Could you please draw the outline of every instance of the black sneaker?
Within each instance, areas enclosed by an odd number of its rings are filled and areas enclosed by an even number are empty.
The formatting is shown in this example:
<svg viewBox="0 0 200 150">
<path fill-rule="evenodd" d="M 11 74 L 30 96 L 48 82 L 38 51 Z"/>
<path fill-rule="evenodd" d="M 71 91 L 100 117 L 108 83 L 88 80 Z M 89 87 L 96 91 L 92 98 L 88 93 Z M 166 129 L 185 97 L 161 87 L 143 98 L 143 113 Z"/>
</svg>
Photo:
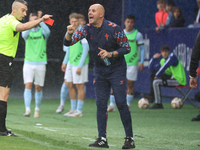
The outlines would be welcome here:
<svg viewBox="0 0 200 150">
<path fill-rule="evenodd" d="M 163 105 L 159 103 L 154 104 L 152 107 L 148 108 L 150 109 L 163 109 Z"/>
<path fill-rule="evenodd" d="M 149 103 L 153 103 L 155 98 L 153 98 L 155 97 L 148 94 L 145 94 L 143 97 L 148 99 Z"/>
<path fill-rule="evenodd" d="M 103 137 L 98 137 L 100 138 L 96 138 L 98 139 L 93 143 L 88 146 L 90 147 L 96 147 L 109 148 L 107 141 L 107 139 Z"/>
<path fill-rule="evenodd" d="M 0 136 L 12 136 L 17 137 L 17 135 L 16 135 L 13 133 L 12 133 L 10 129 L 6 129 L 6 131 L 4 132 L 0 132 Z"/>
<path fill-rule="evenodd" d="M 200 121 L 200 114 L 198 115 L 197 116 L 197 117 L 191 119 L 191 121 Z"/>
<path fill-rule="evenodd" d="M 132 137 L 126 137 L 125 139 L 124 146 L 123 144 L 122 149 L 130 149 L 135 148 L 135 146 L 134 141 Z"/>
</svg>

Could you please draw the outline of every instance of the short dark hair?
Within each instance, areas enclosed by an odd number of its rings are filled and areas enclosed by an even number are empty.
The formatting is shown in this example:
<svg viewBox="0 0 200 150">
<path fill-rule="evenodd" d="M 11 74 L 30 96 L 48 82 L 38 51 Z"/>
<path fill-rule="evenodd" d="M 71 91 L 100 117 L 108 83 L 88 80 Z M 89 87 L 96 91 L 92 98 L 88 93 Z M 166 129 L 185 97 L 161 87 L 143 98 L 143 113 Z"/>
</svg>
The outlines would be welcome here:
<svg viewBox="0 0 200 150">
<path fill-rule="evenodd" d="M 175 6 L 175 2 L 172 0 L 168 0 L 166 3 L 166 5 L 171 6 Z"/>
<path fill-rule="evenodd" d="M 135 22 L 135 16 L 134 16 L 130 14 L 126 16 L 126 19 L 133 19 Z"/>
<path fill-rule="evenodd" d="M 157 4 L 166 4 L 165 0 L 157 0 Z"/>
<path fill-rule="evenodd" d="M 86 21 L 85 16 L 82 14 L 77 14 L 79 15 L 79 19 L 82 19 Z"/>
<path fill-rule="evenodd" d="M 79 14 L 75 13 L 71 13 L 69 16 L 69 20 L 73 18 L 79 19 Z"/>
<path fill-rule="evenodd" d="M 28 6 L 28 3 L 24 0 L 16 0 L 12 3 L 17 2 L 22 3 L 23 4 L 27 6 Z"/>
<path fill-rule="evenodd" d="M 162 47 L 161 45 L 160 51 L 170 51 L 170 50 L 169 46 L 165 45 L 163 45 Z"/>
</svg>

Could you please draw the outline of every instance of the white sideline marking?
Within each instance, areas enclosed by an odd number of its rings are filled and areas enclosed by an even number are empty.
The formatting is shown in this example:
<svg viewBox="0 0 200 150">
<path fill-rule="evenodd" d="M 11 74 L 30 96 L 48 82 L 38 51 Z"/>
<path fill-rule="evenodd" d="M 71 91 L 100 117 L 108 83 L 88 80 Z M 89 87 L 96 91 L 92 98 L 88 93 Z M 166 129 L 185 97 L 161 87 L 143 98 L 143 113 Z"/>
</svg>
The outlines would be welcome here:
<svg viewBox="0 0 200 150">
<path fill-rule="evenodd" d="M 58 130 L 56 130 L 50 129 L 46 127 L 42 127 L 34 126 L 37 128 L 43 129 L 49 131 L 53 131 L 54 132 Z"/>
<path fill-rule="evenodd" d="M 44 128 L 42 129 L 46 130 L 54 132 L 58 130 L 56 130 L 50 129 L 46 127 L 42 127 L 34 126 L 37 128 Z M 83 139 L 85 139 L 93 142 L 94 141 L 96 140 L 90 138 L 84 137 L 80 137 Z M 116 145 L 113 145 L 109 144 L 109 146 L 116 147 Z M 77 135 L 71 134 L 68 135 L 72 136 L 76 136 Z M 66 133 L 62 133 L 60 134 L 65 134 L 66 136 Z M 37 125 L 37 124 L 36 123 L 36 125 Z M 41 125 L 42 125 L 42 124 L 41 123 Z"/>
<path fill-rule="evenodd" d="M 54 131 L 58 131 L 56 130 L 50 129 L 46 127 L 43 128 L 46 130 L 56 132 Z"/>
<path fill-rule="evenodd" d="M 81 138 L 86 139 L 90 141 L 96 141 L 90 138 L 83 137 Z"/>
<path fill-rule="evenodd" d="M 39 123 L 35 124 L 39 126 L 41 125 L 43 125 Z"/>
<path fill-rule="evenodd" d="M 20 137 L 29 141 L 42 145 L 46 146 L 51 147 L 62 149 L 66 149 L 66 147 L 61 147 L 52 145 L 46 142 L 42 142 L 35 139 L 32 139 L 23 135 L 18 134 Z"/>
</svg>

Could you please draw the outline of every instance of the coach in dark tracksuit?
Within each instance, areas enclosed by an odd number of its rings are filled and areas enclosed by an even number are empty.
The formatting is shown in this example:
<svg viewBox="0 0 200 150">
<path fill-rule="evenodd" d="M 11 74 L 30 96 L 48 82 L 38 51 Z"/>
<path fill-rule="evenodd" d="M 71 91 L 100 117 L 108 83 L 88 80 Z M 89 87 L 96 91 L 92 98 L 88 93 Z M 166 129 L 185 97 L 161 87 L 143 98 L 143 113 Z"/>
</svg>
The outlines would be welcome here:
<svg viewBox="0 0 200 150">
<path fill-rule="evenodd" d="M 106 137 L 107 113 L 107 104 L 110 93 L 110 89 L 112 88 L 116 99 L 116 103 L 120 113 L 121 118 L 126 134 L 125 142 L 121 149 L 128 149 L 136 147 L 133 140 L 132 124 L 130 112 L 126 102 L 126 65 L 124 55 L 130 52 L 130 47 L 126 36 L 122 29 L 116 24 L 111 22 L 104 19 L 104 15 L 105 11 L 102 5 L 96 4 L 90 6 L 88 14 L 89 24 L 85 25 L 74 33 L 72 37 L 72 33 L 74 32 L 74 26 L 70 24 L 67 28 L 68 33 L 66 35 L 64 41 L 64 45 L 69 46 L 70 44 L 74 44 L 81 39 L 86 38 L 89 44 L 90 50 L 90 55 L 94 62 L 94 70 L 93 68 L 94 76 L 94 87 L 96 96 L 97 114 L 97 119 L 99 138 L 93 143 L 88 146 L 95 147 L 102 147 L 109 148 Z M 110 65 L 104 62 L 105 59 L 111 63 Z"/>
</svg>

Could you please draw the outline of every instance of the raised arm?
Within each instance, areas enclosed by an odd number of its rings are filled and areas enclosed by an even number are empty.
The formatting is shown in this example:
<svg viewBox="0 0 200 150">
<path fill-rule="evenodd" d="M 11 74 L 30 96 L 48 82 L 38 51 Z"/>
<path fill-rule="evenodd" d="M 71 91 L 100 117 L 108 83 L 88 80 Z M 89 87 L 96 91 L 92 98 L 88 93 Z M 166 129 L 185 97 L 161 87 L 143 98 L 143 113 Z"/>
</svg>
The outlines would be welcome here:
<svg viewBox="0 0 200 150">
<path fill-rule="evenodd" d="M 16 30 L 18 32 L 19 32 L 31 29 L 32 28 L 41 22 L 44 22 L 42 21 L 47 20 L 51 17 L 53 16 L 51 15 L 46 14 L 46 15 L 43 16 L 43 17 L 36 20 L 27 22 L 25 23 L 21 23 L 17 25 Z"/>
<path fill-rule="evenodd" d="M 48 26 L 43 22 L 42 21 L 39 25 L 42 27 L 42 33 L 45 37 L 46 42 L 50 34 L 50 30 Z"/>
<path fill-rule="evenodd" d="M 65 46 L 69 46 L 74 44 L 84 38 L 86 38 L 87 34 L 86 30 L 85 30 L 84 26 L 80 28 L 75 32 L 74 32 L 75 30 L 74 25 L 70 25 L 68 26 L 67 27 L 67 33 L 65 35 L 63 43 Z"/>
</svg>

